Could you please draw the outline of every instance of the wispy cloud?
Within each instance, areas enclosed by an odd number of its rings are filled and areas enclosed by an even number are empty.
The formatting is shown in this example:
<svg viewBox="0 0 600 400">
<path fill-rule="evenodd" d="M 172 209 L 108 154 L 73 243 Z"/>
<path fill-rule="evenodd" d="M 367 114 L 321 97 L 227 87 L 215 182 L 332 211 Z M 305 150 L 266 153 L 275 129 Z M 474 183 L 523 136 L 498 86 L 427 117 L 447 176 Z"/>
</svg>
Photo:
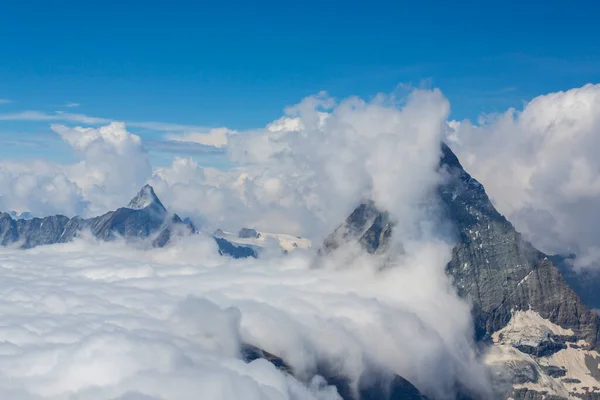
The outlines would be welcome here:
<svg viewBox="0 0 600 400">
<path fill-rule="evenodd" d="M 227 136 L 236 132 L 221 128 L 208 128 L 200 126 L 149 121 L 125 121 L 126 127 L 164 133 L 162 140 L 154 140 L 148 139 L 144 140 L 144 145 L 150 150 L 157 152 L 178 154 L 222 154 L 227 143 Z M 63 111 L 57 111 L 52 113 L 30 110 L 13 113 L 0 114 L 0 121 L 22 121 L 45 122 L 55 122 L 79 124 L 94 126 L 105 125 L 114 121 L 110 119 L 91 116 L 79 113 L 74 113 Z"/>
<path fill-rule="evenodd" d="M 144 140 L 144 145 L 147 149 L 165 153 L 184 154 L 224 154 L 225 150 L 214 146 L 191 142 L 150 140 Z"/>
<path fill-rule="evenodd" d="M 1 98 L 0 99 L 0 104 L 7 104 L 12 103 L 12 100 Z"/>
<path fill-rule="evenodd" d="M 47 114 L 42 112 L 36 111 L 23 111 L 21 112 L 4 114 L 0 114 L 0 120 L 5 121 L 49 121 L 58 120 L 57 115 Z"/>
<path fill-rule="evenodd" d="M 201 132 L 193 132 L 178 134 L 169 134 L 165 135 L 165 139 L 176 142 L 194 143 L 213 147 L 221 148 L 225 147 L 228 142 L 229 136 L 237 134 L 237 132 L 224 128 L 216 128 Z"/>
<path fill-rule="evenodd" d="M 93 125 L 107 124 L 114 121 L 113 119 L 89 116 L 84 114 L 59 111 L 52 113 L 30 110 L 13 113 L 0 114 L 0 121 L 51 121 L 72 122 Z M 150 121 L 125 121 L 127 126 L 155 131 L 176 133 L 197 132 L 206 132 L 212 129 L 201 126 L 169 123 Z"/>
<path fill-rule="evenodd" d="M 73 102 L 69 102 L 65 104 L 64 107 L 71 108 L 76 108 L 80 106 L 80 103 Z"/>
</svg>

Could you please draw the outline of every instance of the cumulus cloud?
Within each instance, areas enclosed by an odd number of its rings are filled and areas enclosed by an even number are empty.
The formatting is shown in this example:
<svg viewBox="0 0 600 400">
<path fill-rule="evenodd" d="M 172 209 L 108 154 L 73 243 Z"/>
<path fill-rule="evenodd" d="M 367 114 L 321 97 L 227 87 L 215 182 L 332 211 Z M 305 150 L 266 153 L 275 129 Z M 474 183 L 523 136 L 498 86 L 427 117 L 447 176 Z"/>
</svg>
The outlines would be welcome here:
<svg viewBox="0 0 600 400">
<path fill-rule="evenodd" d="M 52 125 L 52 129 L 74 150 L 80 161 L 74 164 L 67 165 L 38 161 L 24 163 L 10 162 L 0 162 L 0 205 L 4 211 L 30 212 L 41 216 L 57 214 L 74 215 L 78 214 L 95 215 L 125 205 L 152 174 L 152 169 L 146 152 L 139 137 L 126 131 L 123 123 L 112 123 L 99 129 L 78 127 L 72 128 L 61 125 Z"/>
<path fill-rule="evenodd" d="M 260 129 L 239 133 L 223 128 L 204 134 L 176 134 L 172 139 L 196 141 L 186 143 L 215 148 L 221 146 L 229 160 L 238 166 L 225 172 L 203 168 L 194 163 L 176 158 L 170 167 L 152 170 L 140 138 L 126 131 L 124 124 L 114 123 L 99 128 L 67 127 L 63 125 L 52 125 L 53 129 L 76 151 L 81 161 L 74 165 L 54 165 L 52 169 L 76 186 L 72 198 L 61 211 L 57 201 L 53 207 L 36 207 L 28 210 L 38 215 L 51 211 L 69 214 L 81 211 L 90 216 L 123 205 L 148 178 L 166 203 L 173 211 L 207 220 L 211 226 L 237 230 L 243 226 L 307 236 L 319 240 L 347 215 L 362 197 L 373 197 L 388 209 L 398 193 L 390 194 L 390 190 L 412 192 L 412 187 L 399 182 L 409 179 L 410 185 L 428 185 L 418 179 L 434 176 L 429 173 L 437 155 L 434 149 L 440 137 L 439 125 L 446 119 L 449 106 L 447 100 L 437 91 L 416 91 L 403 100 L 391 96 L 379 96 L 371 103 L 355 97 L 338 102 L 323 93 L 308 97 L 300 103 L 285 110 L 285 115 Z M 0 119 L 31 118 L 50 121 L 62 119 L 82 123 L 105 123 L 105 120 L 69 113 L 49 114 L 26 112 L 0 115 Z M 184 132 L 203 132 L 189 126 L 152 123 L 151 129 L 178 129 Z M 397 157 L 405 157 L 409 164 L 415 162 L 414 170 L 428 170 L 425 174 L 410 173 L 408 169 L 396 168 Z M 185 177 L 192 172 L 198 178 L 192 181 Z M 3 195 L 9 198 L 14 197 L 8 189 Z M 176 171 L 188 171 L 179 179 Z M 32 175 L 41 173 L 30 169 Z M 19 208 L 28 208 L 26 202 Z"/>
<path fill-rule="evenodd" d="M 97 129 L 76 127 L 72 128 L 61 125 L 52 125 L 52 129 L 58 134 L 77 151 L 82 159 L 80 163 L 68 167 L 69 176 L 84 192 L 86 196 L 99 211 L 123 206 L 128 200 L 146 181 L 152 175 L 152 168 L 147 154 L 143 147 L 140 137 L 127 132 L 124 124 L 115 122 Z"/>
<path fill-rule="evenodd" d="M 582 87 L 536 97 L 526 105 L 522 111 L 511 109 L 502 114 L 483 117 L 476 125 L 468 121 L 454 122 L 451 126 L 451 144 L 458 154 L 465 167 L 484 184 L 494 203 L 503 214 L 537 246 L 550 254 L 575 252 L 589 263 L 598 263 L 600 259 L 590 260 L 590 255 L 598 252 L 597 239 L 600 235 L 600 216 L 597 205 L 600 198 L 600 159 L 597 155 L 600 150 L 600 85 L 589 84 Z"/>
<path fill-rule="evenodd" d="M 0 162 L 0 206 L 2 211 L 29 212 L 33 211 L 41 215 L 67 214 L 72 215 L 83 213 L 89 204 L 84 198 L 81 188 L 77 184 L 70 180 L 66 172 L 52 163 L 41 161 L 34 161 L 27 164 L 8 162 Z"/>
<path fill-rule="evenodd" d="M 239 168 L 221 172 L 200 168 L 192 162 L 176 159 L 171 167 L 161 168 L 155 172 L 152 182 L 168 204 L 173 204 L 178 212 L 186 214 L 202 214 L 217 226 L 233 229 L 248 225 L 267 231 L 282 231 L 293 234 L 306 235 L 318 241 L 348 215 L 361 199 L 372 196 L 385 209 L 393 208 L 407 216 L 416 198 L 401 203 L 395 201 L 401 196 L 418 193 L 431 187 L 438 178 L 435 172 L 443 125 L 449 111 L 449 104 L 440 91 L 415 91 L 402 101 L 390 96 L 380 96 L 370 103 L 356 97 L 337 102 L 323 93 L 306 98 L 300 103 L 286 109 L 286 115 L 265 127 L 228 137 L 227 155 Z M 185 170 L 184 177 L 180 183 L 177 172 Z M 199 178 L 191 181 L 187 178 L 192 172 Z M 406 163 L 397 163 L 400 158 Z"/>
</svg>

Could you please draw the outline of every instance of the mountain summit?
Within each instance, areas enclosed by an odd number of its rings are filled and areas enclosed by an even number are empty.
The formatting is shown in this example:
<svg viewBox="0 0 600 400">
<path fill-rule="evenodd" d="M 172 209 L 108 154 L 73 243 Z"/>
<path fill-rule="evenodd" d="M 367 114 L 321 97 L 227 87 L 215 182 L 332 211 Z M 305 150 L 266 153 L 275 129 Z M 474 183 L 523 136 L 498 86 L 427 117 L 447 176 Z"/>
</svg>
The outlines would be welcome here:
<svg viewBox="0 0 600 400">
<path fill-rule="evenodd" d="M 131 199 L 127 206 L 127 208 L 135 210 L 141 210 L 147 208 L 152 208 L 166 212 L 166 209 L 156 195 L 152 186 L 146 183 L 141 189 L 135 197 Z"/>
<path fill-rule="evenodd" d="M 108 241 L 121 237 L 127 240 L 138 240 L 154 237 L 153 246 L 162 247 L 170 241 L 176 227 L 180 226 L 185 228 L 184 232 L 195 232 L 193 225 L 189 223 L 185 223 L 175 214 L 170 216 L 150 185 L 145 185 L 133 199 L 126 206 L 97 217 L 85 219 L 78 216 L 71 218 L 61 215 L 52 216 L 43 218 L 21 219 L 14 219 L 9 213 L 0 213 L 0 245 L 16 244 L 23 248 L 31 248 L 39 245 L 70 242 L 84 230 L 89 230 L 94 237 Z"/>
</svg>

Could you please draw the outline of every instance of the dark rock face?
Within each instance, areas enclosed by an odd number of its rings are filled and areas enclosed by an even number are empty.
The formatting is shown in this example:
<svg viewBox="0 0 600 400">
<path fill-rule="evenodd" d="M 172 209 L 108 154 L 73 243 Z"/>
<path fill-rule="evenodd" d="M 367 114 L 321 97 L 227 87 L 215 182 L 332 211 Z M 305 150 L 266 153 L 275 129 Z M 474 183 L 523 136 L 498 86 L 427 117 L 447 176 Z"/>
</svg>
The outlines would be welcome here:
<svg viewBox="0 0 600 400">
<path fill-rule="evenodd" d="M 513 346 L 523 353 L 539 357 L 546 357 L 556 353 L 568 347 L 566 343 L 575 342 L 578 340 L 576 336 L 563 336 L 550 334 L 546 339 L 539 342 L 536 346 L 522 344 L 516 345 Z"/>
<path fill-rule="evenodd" d="M 524 388 L 515 390 L 511 397 L 515 400 L 567 400 L 566 398 L 559 396 L 551 395 L 546 392 L 541 392 Z"/>
<path fill-rule="evenodd" d="M 453 250 L 453 255 L 447 270 L 454 278 L 459 294 L 469 297 L 473 301 L 476 336 L 481 338 L 504 327 L 511 318 L 511 310 L 526 310 L 531 308 L 543 317 L 564 328 L 573 329 L 579 337 L 596 346 L 599 325 L 598 316 L 590 311 L 567 284 L 558 270 L 545 255 L 526 242 L 508 221 L 496 211 L 481 185 L 464 170 L 456 157 L 447 146 L 443 144 L 442 151 L 441 168 L 447 172 L 448 180 L 440 188 L 439 193 L 449 218 L 456 226 L 459 236 L 459 242 Z"/>
<path fill-rule="evenodd" d="M 323 377 L 328 385 L 332 385 L 336 387 L 342 399 L 347 400 L 426 400 L 427 398 L 419 392 L 419 390 L 407 380 L 397 375 L 391 375 L 383 373 L 372 373 L 364 374 L 359 378 L 358 387 L 358 394 L 352 387 L 352 385 L 348 378 L 337 375 L 335 369 L 329 367 L 325 364 L 321 364 L 315 372 L 315 375 L 319 375 Z M 245 361 L 248 362 L 261 358 L 270 362 L 279 369 L 294 376 L 293 369 L 282 359 L 257 347 L 247 344 L 242 346 L 242 356 Z"/>
<path fill-rule="evenodd" d="M 552 263 L 557 266 L 566 281 L 569 285 L 580 297 L 587 306 L 593 309 L 600 309 L 600 292 L 598 289 L 600 286 L 600 271 L 596 269 L 584 269 L 576 272 L 570 263 L 577 257 L 574 255 L 562 256 L 560 255 L 548 256 Z"/>
<path fill-rule="evenodd" d="M 568 371 L 564 368 L 556 366 L 550 366 L 541 366 L 542 370 L 548 375 L 555 378 L 564 377 Z"/>
<path fill-rule="evenodd" d="M 259 238 L 260 236 L 260 234 L 254 229 L 247 228 L 243 228 L 239 231 L 238 236 L 238 237 L 243 238 Z"/>
<path fill-rule="evenodd" d="M 484 339 L 507 324 L 511 317 L 511 311 L 532 309 L 543 317 L 564 328 L 572 329 L 578 337 L 586 340 L 596 348 L 600 323 L 597 315 L 589 310 L 565 281 L 560 272 L 545 255 L 526 242 L 510 223 L 494 208 L 482 185 L 466 172 L 448 146 L 443 144 L 441 150 L 440 171 L 446 178 L 438 191 L 443 210 L 454 228 L 457 239 L 447 271 L 452 276 L 459 295 L 469 298 L 472 302 L 476 339 Z M 365 202 L 357 207 L 347 220 L 325 240 L 321 253 L 332 252 L 346 240 L 358 240 L 371 253 L 376 252 L 387 244 L 393 226 L 386 212 L 378 210 L 372 202 Z"/>
<path fill-rule="evenodd" d="M 320 254 L 325 254 L 335 250 L 344 243 L 351 241 L 360 243 L 368 252 L 372 254 L 378 251 L 383 251 L 385 240 L 391 235 L 392 229 L 388 213 L 378 210 L 373 201 L 367 200 L 355 209 L 342 225 L 341 225 L 329 236 L 325 240 L 322 247 L 319 251 Z"/>
<path fill-rule="evenodd" d="M 253 247 L 249 245 L 237 245 L 223 238 L 217 237 L 215 235 L 215 240 L 218 246 L 220 255 L 229 256 L 237 259 L 242 258 L 250 258 L 248 257 L 257 258 L 258 256 L 258 250 Z"/>
<path fill-rule="evenodd" d="M 84 230 L 89 230 L 95 238 L 107 241 L 113 240 L 119 237 L 138 240 L 157 235 L 153 242 L 154 246 L 161 247 L 167 244 L 173 235 L 180 231 L 195 233 L 196 229 L 191 223 L 185 223 L 176 215 L 169 216 L 167 211 L 155 194 L 151 186 L 145 185 L 126 207 L 115 210 L 94 218 L 84 219 L 77 216 L 72 218 L 60 215 L 42 218 L 24 219 L 15 220 L 7 213 L 0 213 L 0 244 L 5 246 L 13 244 L 25 249 L 46 244 L 63 243 L 71 241 Z"/>
</svg>

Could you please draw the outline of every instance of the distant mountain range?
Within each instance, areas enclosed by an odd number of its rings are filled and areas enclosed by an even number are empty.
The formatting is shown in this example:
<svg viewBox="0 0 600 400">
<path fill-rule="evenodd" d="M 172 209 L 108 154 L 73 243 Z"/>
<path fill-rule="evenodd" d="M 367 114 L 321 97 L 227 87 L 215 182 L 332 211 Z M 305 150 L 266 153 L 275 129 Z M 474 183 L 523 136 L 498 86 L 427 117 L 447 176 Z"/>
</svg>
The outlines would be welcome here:
<svg viewBox="0 0 600 400">
<path fill-rule="evenodd" d="M 34 218 L 28 213 L 0 213 L 0 244 L 4 246 L 12 245 L 26 249 L 42 245 L 69 242 L 86 230 L 96 238 L 107 241 L 122 238 L 129 241 L 149 240 L 153 247 L 162 247 L 168 244 L 174 235 L 187 235 L 197 233 L 197 229 L 189 218 L 182 219 L 176 214 L 169 213 L 159 199 L 150 185 L 145 185 L 133 199 L 126 206 L 97 217 L 85 219 L 78 216 L 71 218 L 62 215 L 58 215 L 41 218 Z M 310 248 L 311 244 L 309 240 L 289 235 L 260 232 L 253 229 L 243 228 L 237 235 L 219 230 L 213 236 L 219 247 L 220 254 L 236 258 L 257 257 L 264 248 L 271 244 L 278 246 L 285 253 L 301 248 Z"/>
<path fill-rule="evenodd" d="M 194 233 L 196 229 L 190 221 L 184 222 L 177 214 L 169 214 L 154 192 L 152 186 L 146 185 L 140 191 L 130 202 L 127 207 L 123 207 L 96 217 L 87 219 L 76 216 L 71 218 L 61 215 L 57 215 L 43 218 L 15 219 L 8 213 L 0 213 L 0 244 L 4 246 L 13 245 L 26 249 L 41 245 L 68 242 L 72 240 L 84 231 L 88 231 L 96 238 L 108 241 L 120 237 L 130 240 L 138 240 L 151 238 L 153 246 L 161 247 L 167 244 L 173 235 Z"/>
<path fill-rule="evenodd" d="M 449 147 L 442 143 L 440 167 L 447 179 L 438 189 L 438 195 L 447 217 L 452 224 L 457 241 L 446 270 L 453 280 L 457 293 L 471 301 L 476 340 L 487 350 L 486 361 L 499 388 L 509 385 L 510 389 L 499 398 L 521 400 L 600 399 L 600 320 L 597 314 L 589 309 L 573 289 L 586 294 L 585 298 L 600 305 L 600 280 L 585 284 L 566 267 L 564 258 L 547 256 L 525 241 L 509 222 L 495 209 L 485 192 L 484 187 L 467 173 Z M 0 244 L 17 246 L 27 249 L 38 245 L 68 242 L 86 229 L 102 241 L 121 237 L 130 240 L 148 240 L 153 246 L 164 247 L 174 236 L 197 233 L 197 229 L 191 222 L 167 211 L 150 187 L 146 184 L 127 206 L 91 219 L 60 216 L 24 219 L 5 213 L 0 214 Z M 322 257 L 343 249 L 343 242 L 353 241 L 361 245 L 369 254 L 385 254 L 390 252 L 394 222 L 386 210 L 380 210 L 372 200 L 361 203 L 321 245 L 318 254 Z M 337 387 L 344 400 L 358 400 L 425 399 L 424 395 L 408 381 L 387 371 L 368 370 L 356 390 L 351 389 L 349 381 L 322 363 L 317 372 Z M 243 229 L 236 234 L 219 230 L 213 234 L 221 254 L 237 258 L 256 257 L 272 243 L 285 252 L 312 246 L 308 240 L 287 235 L 260 232 L 252 229 Z M 294 374 L 282 355 L 274 355 L 249 345 L 244 345 L 244 357 L 248 360 L 265 358 L 284 371 Z M 457 397 L 464 400 L 478 397 L 457 386 Z"/>
</svg>

